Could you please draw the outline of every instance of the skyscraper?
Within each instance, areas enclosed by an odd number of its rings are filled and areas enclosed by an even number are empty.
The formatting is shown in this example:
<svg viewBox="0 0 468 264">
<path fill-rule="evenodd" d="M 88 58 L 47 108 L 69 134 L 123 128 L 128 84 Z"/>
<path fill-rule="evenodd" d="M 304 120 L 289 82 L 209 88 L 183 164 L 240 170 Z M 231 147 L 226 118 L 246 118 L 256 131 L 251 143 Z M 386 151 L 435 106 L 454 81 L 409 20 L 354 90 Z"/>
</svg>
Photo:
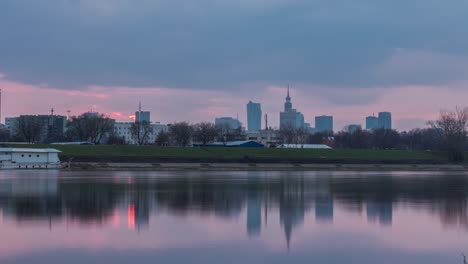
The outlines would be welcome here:
<svg viewBox="0 0 468 264">
<path fill-rule="evenodd" d="M 140 102 L 139 106 L 139 110 L 136 112 L 135 113 L 135 122 L 145 122 L 150 123 L 150 112 L 148 111 L 142 111 L 142 107 Z"/>
<path fill-rule="evenodd" d="M 315 126 L 316 132 L 321 132 L 319 133 L 328 132 L 332 133 L 333 131 L 333 116 L 318 116 L 316 117 L 315 118 Z"/>
<path fill-rule="evenodd" d="M 262 115 L 261 104 L 259 103 L 255 103 L 251 101 L 247 104 L 247 115 L 248 127 L 248 131 L 260 131 L 261 129 L 261 123 Z"/>
<path fill-rule="evenodd" d="M 304 126 L 304 115 L 296 110 L 292 108 L 291 98 L 289 94 L 289 87 L 288 85 L 287 94 L 287 95 L 284 106 L 284 111 L 280 113 L 280 129 L 283 128 L 290 126 L 294 128 L 303 128 Z"/>
<path fill-rule="evenodd" d="M 390 112 L 380 112 L 378 115 L 378 128 L 391 129 L 392 129 L 392 117 Z"/>
<path fill-rule="evenodd" d="M 378 118 L 374 116 L 369 116 L 367 117 L 366 118 L 366 129 L 368 130 L 377 129 L 379 125 L 378 124 Z"/>
</svg>

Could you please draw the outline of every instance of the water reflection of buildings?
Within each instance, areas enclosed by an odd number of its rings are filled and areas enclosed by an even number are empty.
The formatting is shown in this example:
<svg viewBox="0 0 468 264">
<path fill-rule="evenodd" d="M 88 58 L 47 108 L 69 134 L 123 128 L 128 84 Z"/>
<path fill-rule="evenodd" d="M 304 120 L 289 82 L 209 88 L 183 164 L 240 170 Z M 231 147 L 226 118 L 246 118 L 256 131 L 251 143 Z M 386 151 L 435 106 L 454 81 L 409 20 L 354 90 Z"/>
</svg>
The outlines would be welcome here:
<svg viewBox="0 0 468 264">
<path fill-rule="evenodd" d="M 280 226 L 284 233 L 288 247 L 296 231 L 305 221 L 307 211 L 315 204 L 315 219 L 319 224 L 332 222 L 337 210 L 341 209 L 361 211 L 365 206 L 368 222 L 378 222 L 383 225 L 391 225 L 396 201 L 426 210 L 439 216 L 442 222 L 449 226 L 462 226 L 468 230 L 467 200 L 468 196 L 468 180 L 463 177 L 449 177 L 435 181 L 433 179 L 396 177 L 385 178 L 373 177 L 363 180 L 321 177 L 299 177 L 292 175 L 283 175 L 276 177 L 252 177 L 233 180 L 205 177 L 151 178 L 153 179 L 137 178 L 131 183 L 84 179 L 72 181 L 55 177 L 16 177 L 0 179 L 0 208 L 4 216 L 18 221 L 25 220 L 34 220 L 47 221 L 53 224 L 54 219 L 66 218 L 85 223 L 94 223 L 105 224 L 110 221 L 116 209 L 126 213 L 131 228 L 140 231 L 150 228 L 151 218 L 155 213 L 162 212 L 177 217 L 187 217 L 193 214 L 215 216 L 221 219 L 234 218 L 246 211 L 246 232 L 249 237 L 261 236 L 267 222 L 268 211 L 278 209 Z"/>
<path fill-rule="evenodd" d="M 333 220 L 333 215 L 334 211 L 333 204 L 333 199 L 331 195 L 329 194 L 326 194 L 322 195 L 317 195 L 315 202 L 315 217 L 317 221 L 324 222 L 332 222 Z"/>
<path fill-rule="evenodd" d="M 374 222 L 378 221 L 381 225 L 392 225 L 393 211 L 392 201 L 368 201 L 366 205 L 367 213 L 367 220 L 370 222 Z"/>
<path fill-rule="evenodd" d="M 261 201 L 262 200 L 257 197 L 249 197 L 247 201 L 247 233 L 249 237 L 256 236 L 260 235 L 262 222 L 262 205 Z"/>
</svg>

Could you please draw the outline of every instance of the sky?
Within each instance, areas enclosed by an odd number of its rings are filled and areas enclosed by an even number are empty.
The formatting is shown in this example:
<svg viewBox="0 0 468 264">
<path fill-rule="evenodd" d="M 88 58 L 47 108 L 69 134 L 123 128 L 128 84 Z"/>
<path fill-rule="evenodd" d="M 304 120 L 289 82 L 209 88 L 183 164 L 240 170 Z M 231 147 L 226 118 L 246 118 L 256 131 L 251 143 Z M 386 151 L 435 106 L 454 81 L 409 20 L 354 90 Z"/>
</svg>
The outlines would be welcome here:
<svg viewBox="0 0 468 264">
<path fill-rule="evenodd" d="M 53 107 L 56 113 L 65 115 L 68 109 L 73 116 L 89 110 L 98 111 L 125 122 L 142 101 L 144 110 L 152 111 L 152 120 L 167 123 L 178 121 L 211 121 L 220 116 L 238 116 L 246 124 L 246 105 L 249 100 L 260 102 L 272 126 L 277 126 L 286 93 L 286 85 L 290 84 L 293 106 L 305 114 L 305 120 L 313 124 L 314 116 L 325 114 L 334 115 L 336 131 L 351 123 L 364 124 L 365 116 L 384 111 L 392 111 L 395 129 L 404 130 L 425 126 L 426 121 L 437 118 L 439 111 L 467 105 L 468 91 L 468 15 L 468 0 L 441 1 L 437 0 L 239 0 L 235 1 L 221 0 L 2 0 L 0 4 L 0 88 L 3 92 L 2 117 L 33 113 L 48 114 Z"/>
</svg>

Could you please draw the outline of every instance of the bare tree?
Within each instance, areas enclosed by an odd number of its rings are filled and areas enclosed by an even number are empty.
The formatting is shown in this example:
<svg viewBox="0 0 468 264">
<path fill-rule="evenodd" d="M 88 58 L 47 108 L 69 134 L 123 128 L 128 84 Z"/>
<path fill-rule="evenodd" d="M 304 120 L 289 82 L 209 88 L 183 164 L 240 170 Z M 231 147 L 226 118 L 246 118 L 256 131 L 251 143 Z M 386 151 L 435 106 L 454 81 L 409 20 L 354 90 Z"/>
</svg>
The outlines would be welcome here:
<svg viewBox="0 0 468 264">
<path fill-rule="evenodd" d="M 377 129 L 373 130 L 372 137 L 372 146 L 379 149 L 392 149 L 396 148 L 399 142 L 400 135 L 399 134 L 396 130 L 380 128 L 381 129 Z"/>
<path fill-rule="evenodd" d="M 193 133 L 192 127 L 186 122 L 178 122 L 180 123 L 175 123 L 170 126 L 170 131 L 171 139 L 177 147 L 178 146 L 185 147 L 190 145 Z"/>
<path fill-rule="evenodd" d="M 449 154 L 449 160 L 456 162 L 460 162 L 464 160 L 464 155 L 463 150 L 466 139 L 468 128 L 468 108 L 463 109 L 458 107 L 453 111 L 441 111 L 439 119 L 428 123 L 434 128 L 442 130 L 444 141 Z"/>
<path fill-rule="evenodd" d="M 109 118 L 104 115 L 94 115 L 87 113 L 77 116 L 72 117 L 67 126 L 70 134 L 69 137 L 77 139 L 81 141 L 88 141 L 97 144 L 99 144 L 104 136 L 112 132 L 113 127 L 115 123 L 115 120 Z"/>
<path fill-rule="evenodd" d="M 41 120 L 35 116 L 20 116 L 18 119 L 17 125 L 17 129 L 18 137 L 29 143 L 36 143 L 39 139 L 41 134 L 42 126 Z"/>
<path fill-rule="evenodd" d="M 282 139 L 283 143 L 287 144 L 291 144 L 296 143 L 296 132 L 297 132 L 294 126 L 290 125 L 286 125 L 280 128 L 280 136 Z"/>
<path fill-rule="evenodd" d="M 170 133 L 163 130 L 161 130 L 158 134 L 155 143 L 158 146 L 169 146 L 170 142 Z"/>
<path fill-rule="evenodd" d="M 195 124 L 193 127 L 194 138 L 198 141 L 205 145 L 210 142 L 213 142 L 218 135 L 219 135 L 219 131 L 213 123 L 203 122 L 201 123 Z"/>
<path fill-rule="evenodd" d="M 141 122 L 137 121 L 137 122 L 131 124 L 130 130 L 132 138 L 134 139 L 137 145 L 148 145 L 150 136 L 153 132 L 153 126 L 148 122 L 143 121 Z"/>
</svg>

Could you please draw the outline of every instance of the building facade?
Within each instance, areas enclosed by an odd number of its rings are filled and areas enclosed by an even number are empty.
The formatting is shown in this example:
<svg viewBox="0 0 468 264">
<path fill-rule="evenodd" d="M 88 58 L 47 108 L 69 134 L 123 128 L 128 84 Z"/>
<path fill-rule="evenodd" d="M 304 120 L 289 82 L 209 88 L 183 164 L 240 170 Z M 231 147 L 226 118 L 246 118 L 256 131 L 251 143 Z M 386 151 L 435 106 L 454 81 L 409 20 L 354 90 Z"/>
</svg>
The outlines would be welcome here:
<svg viewBox="0 0 468 264">
<path fill-rule="evenodd" d="M 250 131 L 260 131 L 261 129 L 262 114 L 261 105 L 260 103 L 255 103 L 251 101 L 247 104 L 247 126 L 248 124 L 247 130 Z"/>
<path fill-rule="evenodd" d="M 390 112 L 380 112 L 378 115 L 378 128 L 388 129 L 392 129 L 392 116 Z"/>
<path fill-rule="evenodd" d="M 151 121 L 150 116 L 150 112 L 148 111 L 139 111 L 135 112 L 135 121 L 138 122 L 145 122 L 150 123 Z"/>
<path fill-rule="evenodd" d="M 366 118 L 366 129 L 369 130 L 377 129 L 379 125 L 378 124 L 378 117 L 373 116 L 369 116 L 367 117 Z"/>
<path fill-rule="evenodd" d="M 280 113 L 280 129 L 282 129 L 288 127 L 292 127 L 296 129 L 303 128 L 304 128 L 304 115 L 300 112 L 299 112 L 295 109 L 292 108 L 292 104 L 291 99 L 289 92 L 289 87 L 288 87 L 286 100 L 285 101 L 284 107 L 284 111 Z"/>
<path fill-rule="evenodd" d="M 38 137 L 37 143 L 51 143 L 59 141 L 63 139 L 64 134 L 66 130 L 67 121 L 67 117 L 65 116 L 50 114 L 52 115 L 24 115 L 17 117 L 9 117 L 5 119 L 5 126 L 9 131 L 11 138 L 17 138 L 19 135 L 18 127 L 21 119 L 26 119 L 30 122 L 33 122 L 39 126 L 40 131 Z"/>
<path fill-rule="evenodd" d="M 271 147 L 280 145 L 282 142 L 281 137 L 279 131 L 269 130 L 262 130 L 258 131 L 247 131 L 246 134 L 246 139 L 249 140 L 255 141 L 262 144 L 267 147 Z"/>
<path fill-rule="evenodd" d="M 133 122 L 116 122 L 114 126 L 114 135 L 123 139 L 124 139 L 125 143 L 130 145 L 134 145 L 138 144 L 138 140 L 137 139 L 132 133 L 132 129 L 131 129 Z M 156 140 L 158 136 L 161 131 L 167 132 L 168 130 L 168 126 L 157 123 L 153 124 L 150 124 L 152 131 L 148 136 L 147 140 L 148 144 L 153 144 Z"/>
<path fill-rule="evenodd" d="M 325 116 L 319 116 L 315 117 L 315 132 L 318 133 L 323 133 L 327 132 L 329 133 L 333 133 L 333 116 L 327 116 L 323 115 Z"/>
<path fill-rule="evenodd" d="M 229 129 L 232 130 L 241 129 L 242 127 L 242 123 L 237 119 L 230 117 L 221 117 L 215 119 L 215 126 L 221 128 Z"/>
</svg>

